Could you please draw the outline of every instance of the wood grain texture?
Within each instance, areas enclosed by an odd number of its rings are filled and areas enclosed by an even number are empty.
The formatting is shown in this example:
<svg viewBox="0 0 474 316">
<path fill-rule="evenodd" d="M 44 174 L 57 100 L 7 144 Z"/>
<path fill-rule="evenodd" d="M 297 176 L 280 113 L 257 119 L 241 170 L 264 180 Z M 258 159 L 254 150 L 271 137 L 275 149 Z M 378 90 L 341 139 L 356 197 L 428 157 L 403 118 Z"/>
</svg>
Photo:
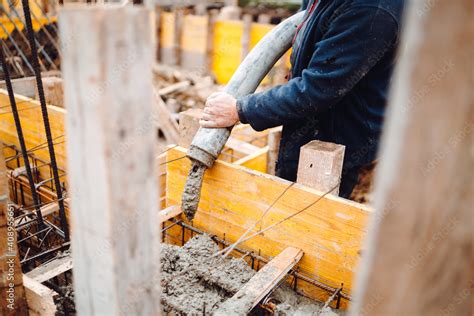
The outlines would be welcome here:
<svg viewBox="0 0 474 316">
<path fill-rule="evenodd" d="M 456 1 L 456 5 L 448 1 L 433 1 L 426 0 L 410 2 L 401 44 L 404 48 L 398 66 L 389 106 L 390 110 L 381 150 L 382 154 L 375 184 L 375 214 L 367 244 L 368 251 L 362 264 L 353 315 L 472 315 L 473 289 L 473 183 L 472 179 L 473 161 L 474 97 L 473 91 L 472 48 L 474 2 L 467 0 Z"/>
<path fill-rule="evenodd" d="M 26 298 L 28 304 L 29 312 L 28 310 L 30 316 L 52 316 L 56 315 L 57 308 L 54 302 L 54 298 L 59 294 L 52 290 L 35 280 L 23 274 L 23 279 L 25 288 Z"/>
<path fill-rule="evenodd" d="M 19 95 L 15 95 L 16 100 L 19 112 L 18 113 L 21 121 L 27 149 L 30 150 L 34 148 L 39 148 L 34 151 L 35 156 L 49 162 L 49 153 L 46 144 L 46 137 L 43 124 L 41 120 L 41 108 L 39 102 L 30 98 Z M 58 167 L 61 169 L 66 169 L 65 135 L 65 131 L 64 127 L 66 110 L 62 108 L 51 105 L 47 105 L 52 135 Z M 13 145 L 20 149 L 18 138 L 10 105 L 7 91 L 0 89 L 0 139 L 4 144 Z M 48 179 L 51 177 L 49 168 L 45 167 L 38 168 L 40 174 L 43 179 Z M 61 181 L 65 178 L 60 175 Z"/>
<path fill-rule="evenodd" d="M 229 299 L 222 304 L 220 308 L 216 311 L 215 315 L 246 315 L 275 287 L 276 287 L 287 274 L 300 260 L 304 253 L 300 249 L 292 247 L 288 247 L 274 258 L 260 270 L 235 294 Z"/>
<path fill-rule="evenodd" d="M 0 150 L 0 300 L 0 315 L 28 315 L 28 310 L 23 283 L 22 274 L 17 248 L 17 238 L 15 228 L 13 222 L 13 213 L 9 213 L 8 204 L 8 197 L 7 174 L 3 154 Z"/>
<path fill-rule="evenodd" d="M 282 131 L 282 126 L 269 129 L 267 139 L 268 148 L 267 161 L 267 166 L 266 171 L 268 174 L 275 175 L 276 164 L 278 159 L 279 150 Z"/>
<path fill-rule="evenodd" d="M 297 182 L 318 190 L 324 192 L 332 192 L 330 193 L 338 196 L 343 165 L 345 146 L 333 143 L 314 140 L 301 147 L 297 175 Z"/>
<path fill-rule="evenodd" d="M 90 7 L 64 8 L 60 14 L 60 33 L 63 44 L 63 57 L 62 64 L 67 115 L 68 159 L 69 165 L 68 176 L 73 228 L 72 243 L 74 266 L 74 282 L 76 307 L 80 315 L 155 315 L 159 313 L 159 269 L 158 250 L 159 242 L 156 222 L 158 207 L 158 191 L 156 165 L 155 131 L 153 114 L 153 102 L 152 69 L 154 54 L 152 16 L 146 9 L 137 7 Z"/>
<path fill-rule="evenodd" d="M 302 249 L 305 255 L 299 266 L 299 270 L 337 289 L 344 282 L 344 292 L 351 292 L 352 280 L 359 257 L 360 248 L 370 210 L 366 206 L 336 197 L 325 197 L 306 211 L 264 233 L 242 244 L 243 248 L 261 252 L 264 256 L 275 256 L 287 247 L 296 247 Z M 290 184 L 288 181 L 245 168 L 217 160 L 214 166 L 206 172 L 198 211 L 192 225 L 211 233 L 230 241 L 236 241 L 247 228 L 260 218 L 263 213 Z M 295 183 L 275 205 L 263 220 L 261 227 L 266 227 L 298 211 L 312 203 L 320 197 L 322 193 Z M 180 205 L 183 188 L 190 165 L 187 160 L 182 159 L 167 164 L 167 205 Z M 178 147 L 168 151 L 168 160 L 182 157 L 186 150 Z"/>
<path fill-rule="evenodd" d="M 26 272 L 26 276 L 40 283 L 42 283 L 55 277 L 63 273 L 72 269 L 73 265 L 73 260 L 71 255 L 66 255 L 66 256 L 55 259 L 32 270 L 27 273 Z"/>
<path fill-rule="evenodd" d="M 264 173 L 266 173 L 267 169 L 267 167 L 268 147 L 264 147 L 257 150 L 253 153 L 237 160 L 234 163 L 234 164 L 242 166 Z"/>
</svg>

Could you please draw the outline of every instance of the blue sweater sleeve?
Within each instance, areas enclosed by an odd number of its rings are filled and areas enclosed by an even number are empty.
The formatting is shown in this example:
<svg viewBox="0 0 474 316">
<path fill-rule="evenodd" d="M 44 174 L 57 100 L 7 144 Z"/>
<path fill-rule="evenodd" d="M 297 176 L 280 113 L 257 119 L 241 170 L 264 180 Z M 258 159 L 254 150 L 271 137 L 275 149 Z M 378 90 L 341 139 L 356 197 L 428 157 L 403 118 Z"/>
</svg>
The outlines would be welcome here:
<svg viewBox="0 0 474 316">
<path fill-rule="evenodd" d="M 322 39 L 315 44 L 312 56 L 309 65 L 302 73 L 300 77 L 295 77 L 285 84 L 277 86 L 263 92 L 249 95 L 237 100 L 237 108 L 241 122 L 250 124 L 254 129 L 259 131 L 312 116 L 338 102 L 354 87 L 393 45 L 397 38 L 398 30 L 398 24 L 394 17 L 387 11 L 376 7 L 355 5 L 347 8 L 331 21 L 327 30 Z"/>
</svg>

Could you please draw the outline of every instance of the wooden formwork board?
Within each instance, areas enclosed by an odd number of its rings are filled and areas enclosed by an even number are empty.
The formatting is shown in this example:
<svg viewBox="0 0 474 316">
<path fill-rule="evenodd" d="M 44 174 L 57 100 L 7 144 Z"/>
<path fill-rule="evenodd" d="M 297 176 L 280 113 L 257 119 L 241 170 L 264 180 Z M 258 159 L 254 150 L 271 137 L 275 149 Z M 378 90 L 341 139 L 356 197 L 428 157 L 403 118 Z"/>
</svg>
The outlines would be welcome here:
<svg viewBox="0 0 474 316">
<path fill-rule="evenodd" d="M 17 105 L 27 149 L 41 148 L 32 152 L 36 157 L 45 161 L 50 161 L 43 121 L 41 109 L 39 102 L 30 98 L 19 95 L 15 95 Z M 65 109 L 47 104 L 52 136 L 55 149 L 57 164 L 59 168 L 65 170 L 66 166 L 65 139 L 64 117 L 66 113 Z M 19 148 L 18 136 L 11 110 L 7 91 L 0 89 L 0 141 L 9 145 L 14 145 Z M 39 168 L 40 175 L 44 179 L 50 179 L 49 168 Z"/>
<path fill-rule="evenodd" d="M 314 205 L 305 211 L 270 230 L 242 244 L 243 248 L 255 251 L 267 256 L 274 256 L 287 247 L 296 247 L 302 249 L 305 254 L 299 266 L 301 272 L 331 287 L 338 288 L 343 283 L 343 292 L 351 293 L 354 273 L 359 259 L 362 241 L 366 232 L 367 221 L 371 210 L 363 205 L 337 197 L 327 196 L 322 198 Z M 212 169 L 207 171 L 204 179 L 199 209 L 193 222 L 194 226 L 231 242 L 236 241 L 244 231 L 259 219 L 263 213 L 291 183 L 282 179 L 218 160 Z M 279 200 L 256 228 L 265 228 L 304 208 L 320 198 L 322 193 L 295 183 Z M 166 185 L 166 193 L 167 205 L 180 205 L 181 196 L 190 165 L 189 161 L 182 159 L 167 164 Z M 184 156 L 185 150 L 177 147 L 167 151 L 167 161 Z M 302 291 L 314 291 L 314 287 L 308 287 Z M 313 296 L 320 294 L 306 293 Z"/>
</svg>

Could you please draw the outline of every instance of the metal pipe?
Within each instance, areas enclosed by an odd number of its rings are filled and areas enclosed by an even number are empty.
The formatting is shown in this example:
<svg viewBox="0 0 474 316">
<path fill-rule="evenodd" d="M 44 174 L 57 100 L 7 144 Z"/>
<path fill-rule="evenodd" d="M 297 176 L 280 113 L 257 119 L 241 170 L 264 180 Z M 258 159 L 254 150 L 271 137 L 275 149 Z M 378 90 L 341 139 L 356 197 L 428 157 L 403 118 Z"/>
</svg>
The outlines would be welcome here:
<svg viewBox="0 0 474 316">
<path fill-rule="evenodd" d="M 304 11 L 294 15 L 281 23 L 264 37 L 252 50 L 245 58 L 236 71 L 227 85 L 224 91 L 232 95 L 237 98 L 253 93 L 263 79 L 278 60 L 290 47 L 297 28 L 303 19 Z M 183 194 L 182 199 L 182 209 L 189 221 L 193 219 L 199 202 L 202 183 L 205 170 L 211 167 L 219 155 L 230 135 L 232 127 L 228 128 L 200 128 L 195 136 L 187 153 L 192 162 L 192 166 L 190 170 Z"/>
</svg>

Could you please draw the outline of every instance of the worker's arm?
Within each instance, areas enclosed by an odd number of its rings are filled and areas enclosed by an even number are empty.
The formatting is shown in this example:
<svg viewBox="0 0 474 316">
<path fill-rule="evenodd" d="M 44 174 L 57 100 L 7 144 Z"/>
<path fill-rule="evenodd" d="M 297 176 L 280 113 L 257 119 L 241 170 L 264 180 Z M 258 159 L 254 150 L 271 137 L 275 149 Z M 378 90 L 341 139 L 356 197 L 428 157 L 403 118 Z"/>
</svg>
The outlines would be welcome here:
<svg viewBox="0 0 474 316">
<path fill-rule="evenodd" d="M 295 77 L 285 84 L 270 89 L 264 92 L 247 96 L 237 100 L 238 116 L 243 123 L 249 123 L 255 130 L 262 130 L 311 116 L 335 104 L 347 94 L 354 86 L 377 62 L 385 53 L 393 47 L 398 35 L 398 25 L 394 17 L 387 11 L 374 7 L 354 5 L 348 8 L 330 22 L 328 29 L 322 40 L 316 43 L 308 68 L 303 71 L 301 77 Z"/>
</svg>

